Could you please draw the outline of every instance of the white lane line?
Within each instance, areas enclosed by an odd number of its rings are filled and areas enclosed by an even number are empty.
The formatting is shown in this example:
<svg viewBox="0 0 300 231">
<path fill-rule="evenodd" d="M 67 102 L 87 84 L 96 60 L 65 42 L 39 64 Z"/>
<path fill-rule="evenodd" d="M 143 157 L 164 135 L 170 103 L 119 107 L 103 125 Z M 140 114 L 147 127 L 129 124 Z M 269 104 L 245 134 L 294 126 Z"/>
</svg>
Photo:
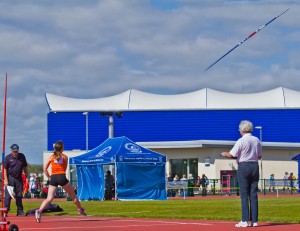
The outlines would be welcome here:
<svg viewBox="0 0 300 231">
<path fill-rule="evenodd" d="M 99 221 L 104 222 L 115 222 L 113 223 L 120 222 L 131 222 L 150 223 L 169 224 L 180 224 L 185 225 L 189 224 L 196 225 L 212 225 L 212 223 L 216 223 L 218 222 L 208 221 L 210 222 L 202 221 L 198 221 L 200 222 L 195 221 L 191 222 L 177 221 L 173 221 L 155 220 L 149 220 L 141 218 L 142 219 L 130 219 L 106 218 L 90 219 L 92 218 L 81 218 L 79 219 L 75 217 L 73 218 L 63 218 L 59 220 L 70 221 L 88 221 L 95 222 Z M 48 219 L 47 219 L 48 221 L 50 220 Z"/>
<path fill-rule="evenodd" d="M 88 228 L 89 230 L 92 229 L 98 229 L 99 231 L 99 228 L 104 229 L 118 228 L 119 229 L 125 228 L 126 229 L 132 227 L 147 227 L 164 226 L 168 226 L 172 225 L 174 226 L 179 224 L 177 223 L 164 223 L 162 224 L 158 224 L 146 225 L 140 224 L 142 225 L 108 225 L 90 226 L 89 224 Z M 44 228 L 22 228 L 22 230 L 59 230 L 63 229 L 82 230 L 86 230 L 87 226 L 82 227 L 76 226 L 77 227 L 69 226 L 58 226 L 56 227 L 48 228 L 42 227 Z M 190 224 L 192 223 L 179 223 L 182 225 Z M 196 225 L 205 225 L 207 224 L 196 223 Z"/>
</svg>

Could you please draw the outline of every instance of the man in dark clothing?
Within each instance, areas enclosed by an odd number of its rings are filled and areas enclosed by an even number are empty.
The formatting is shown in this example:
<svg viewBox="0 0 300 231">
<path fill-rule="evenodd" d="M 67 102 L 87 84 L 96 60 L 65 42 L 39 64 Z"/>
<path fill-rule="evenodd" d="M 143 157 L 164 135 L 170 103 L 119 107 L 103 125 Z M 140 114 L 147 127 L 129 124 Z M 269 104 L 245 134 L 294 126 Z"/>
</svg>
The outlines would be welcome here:
<svg viewBox="0 0 300 231">
<path fill-rule="evenodd" d="M 173 174 L 170 172 L 167 178 L 167 181 L 172 182 L 174 179 L 174 174 Z"/>
<path fill-rule="evenodd" d="M 26 176 L 26 180 L 28 181 L 28 176 L 27 163 L 25 155 L 23 153 L 19 153 L 19 147 L 17 144 L 13 144 L 10 148 L 11 148 L 11 153 L 5 157 L 4 166 L 4 186 L 12 186 L 14 189 L 16 201 L 17 209 L 17 216 L 26 216 L 26 215 L 23 211 L 22 197 L 23 189 L 23 185 L 22 174 L 24 170 L 24 172 Z M 10 208 L 11 201 L 11 197 L 7 190 L 7 187 L 5 187 L 5 201 L 4 205 L 7 209 L 7 213 L 3 214 L 6 216 Z"/>
<path fill-rule="evenodd" d="M 111 200 L 113 196 L 113 192 L 114 184 L 115 184 L 114 182 L 114 178 L 111 174 L 111 171 L 109 170 L 108 169 L 107 174 L 105 177 L 105 200 Z"/>
<path fill-rule="evenodd" d="M 35 179 L 36 185 L 36 189 L 39 193 L 41 190 L 41 186 L 42 188 L 41 183 L 40 174 L 36 173 L 36 178 Z"/>
<path fill-rule="evenodd" d="M 167 196 L 169 197 L 173 196 L 173 198 L 176 194 L 176 191 L 173 189 L 168 189 L 167 192 Z M 173 182 L 174 180 L 174 174 L 173 174 L 170 172 L 167 178 L 168 183 L 169 182 Z"/>
<path fill-rule="evenodd" d="M 202 190 L 202 196 L 206 196 L 207 194 L 207 181 L 208 179 L 205 174 L 202 174 L 201 182 Z"/>
</svg>

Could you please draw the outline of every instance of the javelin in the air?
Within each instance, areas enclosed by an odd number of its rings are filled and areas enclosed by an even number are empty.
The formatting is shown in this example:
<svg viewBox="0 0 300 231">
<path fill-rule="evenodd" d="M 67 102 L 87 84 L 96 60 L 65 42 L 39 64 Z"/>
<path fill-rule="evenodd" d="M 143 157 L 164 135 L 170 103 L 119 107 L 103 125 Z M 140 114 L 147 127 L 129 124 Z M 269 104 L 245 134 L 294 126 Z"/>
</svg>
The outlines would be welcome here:
<svg viewBox="0 0 300 231">
<path fill-rule="evenodd" d="M 227 55 L 230 53 L 245 42 L 247 40 L 253 36 L 257 33 L 262 29 L 272 22 L 279 17 L 285 13 L 289 10 L 289 8 L 283 12 L 259 28 L 254 32 L 251 33 L 248 37 L 243 40 L 238 44 L 230 50 L 217 60 L 213 63 L 207 68 L 204 70 L 207 71 L 209 69 L 222 59 Z"/>
</svg>

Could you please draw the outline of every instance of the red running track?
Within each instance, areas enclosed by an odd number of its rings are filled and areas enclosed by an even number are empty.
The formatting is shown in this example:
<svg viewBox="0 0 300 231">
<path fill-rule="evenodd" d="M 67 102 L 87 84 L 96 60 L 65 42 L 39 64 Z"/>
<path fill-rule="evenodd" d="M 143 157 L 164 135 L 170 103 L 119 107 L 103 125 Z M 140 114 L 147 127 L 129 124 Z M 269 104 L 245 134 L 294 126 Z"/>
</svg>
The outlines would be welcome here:
<svg viewBox="0 0 300 231">
<path fill-rule="evenodd" d="M 41 223 L 36 223 L 34 216 L 18 217 L 12 215 L 8 217 L 11 224 L 15 224 L 18 226 L 20 231 L 77 231 L 96 230 L 103 231 L 101 230 L 114 231 L 200 231 L 213 231 L 220 230 L 225 231 L 241 229 L 233 227 L 237 222 L 229 221 L 217 221 L 195 220 L 181 220 L 159 219 L 122 218 L 104 218 L 92 216 L 83 217 L 81 216 L 43 216 Z M 267 223 L 259 223 L 259 227 L 249 228 L 247 229 L 252 229 L 264 231 L 293 231 L 300 230 L 300 224 Z"/>
</svg>

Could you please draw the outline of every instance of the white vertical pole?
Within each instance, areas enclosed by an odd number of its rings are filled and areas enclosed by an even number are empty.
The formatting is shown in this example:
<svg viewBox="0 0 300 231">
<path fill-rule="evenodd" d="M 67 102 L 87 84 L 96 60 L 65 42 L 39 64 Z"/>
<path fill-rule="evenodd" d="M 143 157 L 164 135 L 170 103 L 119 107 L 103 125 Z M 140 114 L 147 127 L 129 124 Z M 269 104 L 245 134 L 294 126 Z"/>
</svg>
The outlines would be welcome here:
<svg viewBox="0 0 300 231">
<path fill-rule="evenodd" d="M 263 190 L 263 163 L 262 159 L 263 159 L 261 156 L 260 163 L 260 169 L 261 177 L 260 175 L 261 185 L 261 190 Z M 256 126 L 255 129 L 259 129 L 260 133 L 260 140 L 262 146 L 262 126 Z"/>
<path fill-rule="evenodd" d="M 86 118 L 86 149 L 87 153 L 89 148 L 88 147 L 88 129 L 89 131 L 88 126 L 88 113 L 87 111 Z"/>
<path fill-rule="evenodd" d="M 262 179 L 261 185 L 261 189 L 263 189 L 263 157 L 261 157 L 260 162 L 261 167 L 260 165 L 261 169 L 261 181 Z M 260 127 L 260 136 L 261 146 L 262 144 L 262 127 Z"/>
<path fill-rule="evenodd" d="M 86 116 L 86 150 L 88 153 L 88 112 L 85 112 L 82 114 Z"/>
<path fill-rule="evenodd" d="M 109 115 L 109 138 L 113 138 L 114 136 L 114 121 L 113 114 L 111 115 Z"/>
<path fill-rule="evenodd" d="M 117 192 L 117 166 L 115 161 L 115 175 L 114 173 L 115 177 L 114 179 L 115 183 L 115 190 L 114 188 L 115 192 L 115 196 L 113 197 L 115 197 L 115 201 L 117 201 L 118 197 Z"/>
</svg>

